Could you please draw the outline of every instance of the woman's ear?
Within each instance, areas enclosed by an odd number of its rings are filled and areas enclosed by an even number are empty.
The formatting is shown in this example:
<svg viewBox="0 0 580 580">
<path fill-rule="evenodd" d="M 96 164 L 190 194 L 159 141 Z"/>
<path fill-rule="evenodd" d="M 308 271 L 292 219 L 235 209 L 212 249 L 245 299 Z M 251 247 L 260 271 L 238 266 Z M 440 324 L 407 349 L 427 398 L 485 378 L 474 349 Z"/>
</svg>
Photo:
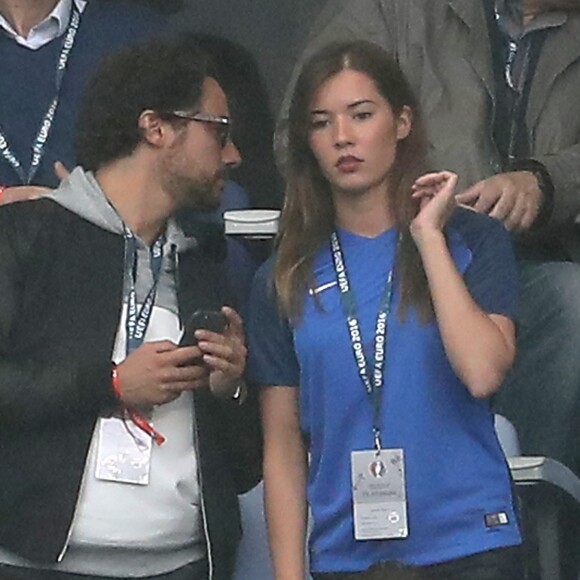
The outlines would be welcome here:
<svg viewBox="0 0 580 580">
<path fill-rule="evenodd" d="M 411 130 L 412 126 L 412 116 L 413 116 L 411 108 L 405 104 L 401 110 L 397 117 L 396 123 L 397 125 L 397 130 L 396 132 L 397 140 L 401 140 L 406 138 L 409 134 Z"/>
</svg>

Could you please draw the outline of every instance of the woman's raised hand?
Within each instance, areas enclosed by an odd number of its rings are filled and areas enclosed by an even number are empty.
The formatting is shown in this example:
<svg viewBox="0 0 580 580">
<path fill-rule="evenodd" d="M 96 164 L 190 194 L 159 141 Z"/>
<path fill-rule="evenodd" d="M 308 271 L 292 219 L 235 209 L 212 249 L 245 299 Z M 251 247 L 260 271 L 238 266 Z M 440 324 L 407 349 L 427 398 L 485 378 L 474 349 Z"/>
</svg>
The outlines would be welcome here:
<svg viewBox="0 0 580 580">
<path fill-rule="evenodd" d="M 425 174 L 416 180 L 412 187 L 412 197 L 419 201 L 419 212 L 410 225 L 411 234 L 418 247 L 432 234 L 440 235 L 444 227 L 456 206 L 455 191 L 457 180 L 457 174 L 447 171 Z"/>
</svg>

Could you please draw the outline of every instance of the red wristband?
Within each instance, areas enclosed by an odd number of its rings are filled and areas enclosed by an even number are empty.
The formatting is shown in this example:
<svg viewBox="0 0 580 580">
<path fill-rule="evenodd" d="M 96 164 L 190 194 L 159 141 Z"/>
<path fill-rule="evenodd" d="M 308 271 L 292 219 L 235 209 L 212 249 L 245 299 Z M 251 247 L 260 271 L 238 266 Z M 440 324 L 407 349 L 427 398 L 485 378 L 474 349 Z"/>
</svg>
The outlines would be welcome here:
<svg viewBox="0 0 580 580">
<path fill-rule="evenodd" d="M 7 188 L 7 186 L 0 185 L 0 204 L 2 203 L 2 199 L 4 192 Z"/>
<path fill-rule="evenodd" d="M 117 365 L 113 363 L 111 377 L 112 390 L 117 400 L 121 401 L 120 377 L 119 377 Z"/>
<path fill-rule="evenodd" d="M 124 406 L 126 414 L 135 425 L 153 439 L 157 445 L 162 445 L 166 439 L 162 434 L 155 430 L 153 426 L 147 418 L 137 411 L 126 406 Z M 119 377 L 117 365 L 113 363 L 111 376 L 112 390 L 117 400 L 121 401 L 120 377 Z"/>
</svg>

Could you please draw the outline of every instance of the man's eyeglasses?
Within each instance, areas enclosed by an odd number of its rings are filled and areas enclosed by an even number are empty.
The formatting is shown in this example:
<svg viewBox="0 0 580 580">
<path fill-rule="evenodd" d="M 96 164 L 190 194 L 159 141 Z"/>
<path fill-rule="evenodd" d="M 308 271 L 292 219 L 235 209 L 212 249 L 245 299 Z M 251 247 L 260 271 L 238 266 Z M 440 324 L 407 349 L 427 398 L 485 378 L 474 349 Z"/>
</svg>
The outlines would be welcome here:
<svg viewBox="0 0 580 580">
<path fill-rule="evenodd" d="M 228 117 L 199 112 L 200 113 L 192 113 L 187 111 L 177 110 L 170 113 L 176 117 L 193 121 L 210 124 L 214 127 L 220 145 L 223 149 L 231 138 L 231 121 Z"/>
</svg>

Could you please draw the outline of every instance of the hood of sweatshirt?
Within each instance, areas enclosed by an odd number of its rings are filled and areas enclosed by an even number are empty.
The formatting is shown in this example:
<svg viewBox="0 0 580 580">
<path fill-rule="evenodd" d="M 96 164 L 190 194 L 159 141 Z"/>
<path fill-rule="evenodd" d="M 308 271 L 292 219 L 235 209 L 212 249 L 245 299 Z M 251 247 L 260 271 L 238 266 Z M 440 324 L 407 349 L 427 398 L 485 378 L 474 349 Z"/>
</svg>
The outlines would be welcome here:
<svg viewBox="0 0 580 580">
<path fill-rule="evenodd" d="M 125 235 L 124 223 L 115 209 L 108 200 L 93 174 L 77 167 L 61 184 L 57 189 L 45 195 L 65 208 L 104 230 L 123 236 Z M 176 275 L 180 253 L 201 246 L 195 234 L 187 237 L 174 218 L 169 218 L 166 228 L 161 269 L 157 285 L 155 304 L 177 314 L 176 287 L 178 280 Z M 134 284 L 137 302 L 142 304 L 154 284 L 154 275 L 152 265 L 152 251 L 150 247 L 137 237 L 133 256 L 128 255 L 132 246 L 125 242 L 125 250 L 124 301 L 127 301 L 131 286 Z"/>
<path fill-rule="evenodd" d="M 44 196 L 52 199 L 65 208 L 97 226 L 107 231 L 124 236 L 124 224 L 118 213 L 108 200 L 92 172 L 86 172 L 80 167 L 76 167 L 68 177 L 63 180 L 58 188 Z M 170 218 L 167 223 L 166 238 L 168 244 L 181 252 L 197 247 L 198 243 L 195 235 L 187 237 L 174 218 Z"/>
</svg>

